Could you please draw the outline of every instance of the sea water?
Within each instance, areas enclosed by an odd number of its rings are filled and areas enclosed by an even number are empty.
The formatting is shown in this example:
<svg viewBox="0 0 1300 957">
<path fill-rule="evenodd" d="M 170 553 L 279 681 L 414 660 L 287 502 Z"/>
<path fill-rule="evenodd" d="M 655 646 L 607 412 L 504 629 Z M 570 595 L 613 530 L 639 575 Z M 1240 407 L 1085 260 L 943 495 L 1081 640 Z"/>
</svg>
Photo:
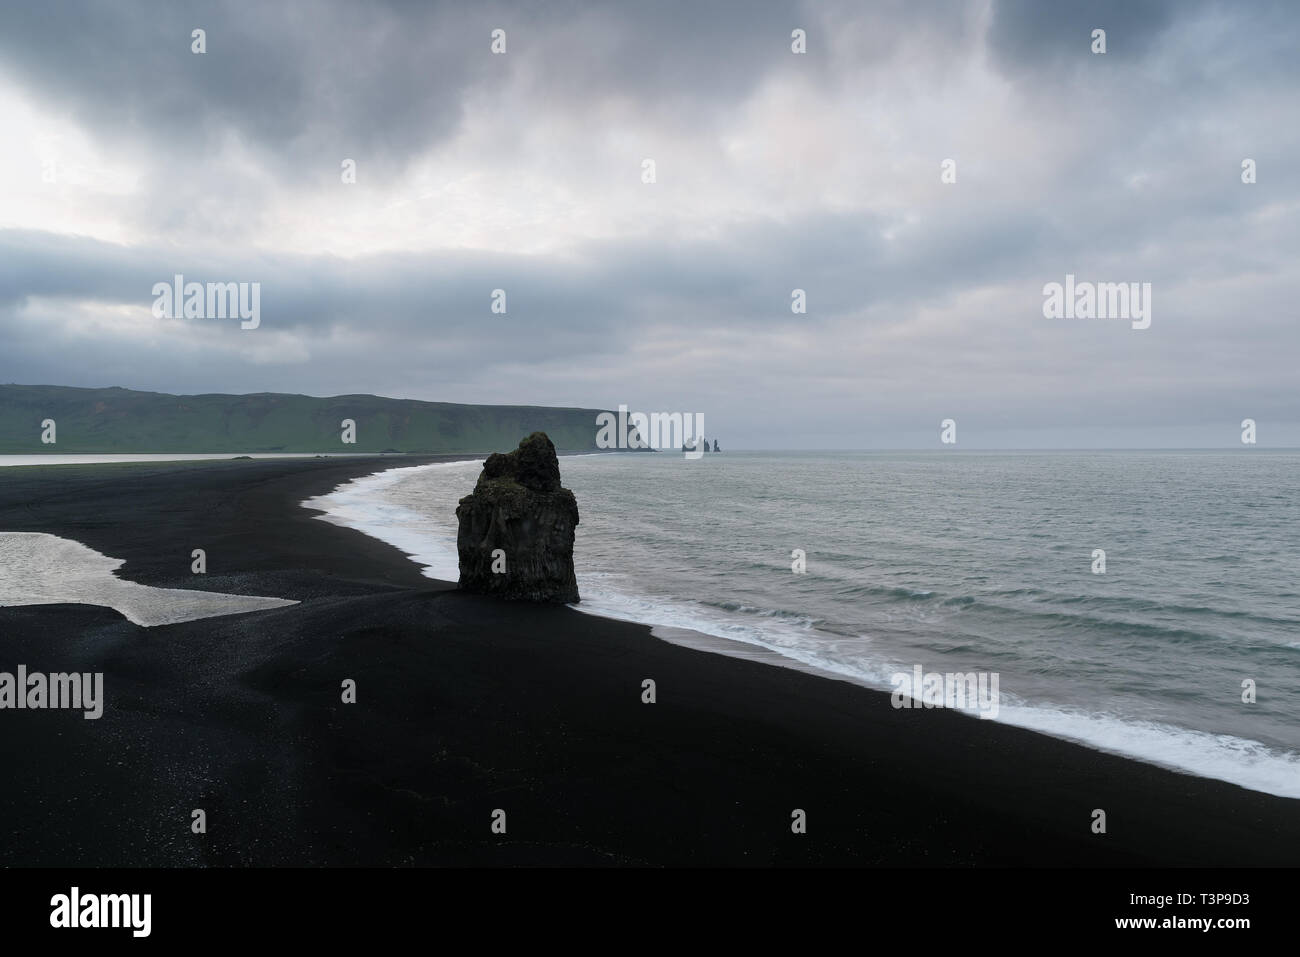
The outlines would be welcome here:
<svg viewBox="0 0 1300 957">
<path fill-rule="evenodd" d="M 183 589 L 161 588 L 139 584 L 116 576 L 124 560 L 107 556 L 81 543 L 50 534 L 0 531 L 0 607 L 70 603 L 90 604 L 113 608 L 134 624 L 150 627 L 263 610 L 297 604 L 294 600 Z"/>
<path fill-rule="evenodd" d="M 560 467 L 580 506 L 574 558 L 584 611 L 651 624 L 662 637 L 890 689 L 892 676 L 922 666 L 926 672 L 997 673 L 1000 677 L 999 720 L 1175 769 L 1278 795 L 1300 798 L 1300 453 L 1244 450 L 1229 452 L 1142 452 L 724 453 L 693 461 L 666 453 L 564 457 Z M 457 578 L 455 505 L 474 485 L 481 461 L 396 469 L 355 481 L 312 503 L 337 521 L 396 544 L 436 578 Z M 803 574 L 793 571 L 795 549 L 806 555 Z M 1254 682 L 1254 702 L 1244 701 L 1245 682 Z"/>
</svg>

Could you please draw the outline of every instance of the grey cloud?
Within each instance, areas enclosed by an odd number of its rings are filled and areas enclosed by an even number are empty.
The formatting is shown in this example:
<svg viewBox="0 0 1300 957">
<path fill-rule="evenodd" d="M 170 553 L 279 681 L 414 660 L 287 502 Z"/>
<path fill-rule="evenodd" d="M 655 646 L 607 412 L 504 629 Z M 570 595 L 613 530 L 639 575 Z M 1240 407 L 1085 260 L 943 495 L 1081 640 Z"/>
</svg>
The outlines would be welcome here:
<svg viewBox="0 0 1300 957">
<path fill-rule="evenodd" d="M 1046 3 L 1033 0 L 996 0 L 989 33 L 990 49 L 1005 72 L 1012 75 L 1051 70 L 1068 70 L 1070 75 L 1091 65 L 1138 62 L 1179 17 L 1194 15 L 1201 4 L 1196 0 L 1066 0 Z M 1107 37 L 1106 60 L 1091 61 L 1091 33 L 1096 28 L 1105 29 Z"/>
<path fill-rule="evenodd" d="M 301 169 L 314 156 L 365 152 L 373 161 L 403 159 L 454 130 L 459 121 L 463 89 L 490 76 L 494 65 L 487 50 L 486 8 L 411 5 L 401 18 L 386 6 L 343 3 L 137 3 L 118 0 L 92 4 L 58 1 L 32 5 L 7 5 L 0 23 L 0 54 L 5 70 L 77 116 L 107 139 L 137 138 L 164 152 L 201 157 L 229 130 L 264 148 L 272 160 Z M 191 31 L 206 30 L 207 53 L 191 53 Z"/>
<path fill-rule="evenodd" d="M 850 444 L 894 444 L 950 414 L 989 432 L 1074 429 L 1157 436 L 1185 427 L 1202 436 L 1249 413 L 1300 430 L 1300 398 L 1294 390 L 1299 192 L 1288 172 L 1300 142 L 1293 119 L 1295 73 L 1282 56 L 1300 16 L 1280 4 L 997 4 L 986 36 L 972 4 L 582 4 L 551 1 L 510 5 L 55 5 L 0 13 L 0 68 L 46 109 L 70 111 L 108 141 L 156 153 L 183 189 L 152 181 L 143 195 L 121 199 L 123 221 L 153 220 L 163 239 L 135 247 L 35 230 L 0 230 L 0 380 L 196 391 L 373 392 L 454 401 L 613 406 L 621 401 L 703 409 L 735 443 L 803 445 L 819 434 Z M 951 90 L 944 64 L 978 58 L 982 44 L 1014 86 L 1023 150 L 995 164 L 963 164 L 960 182 L 943 203 L 885 210 L 816 206 L 781 221 L 759 213 L 717 226 L 713 238 L 685 240 L 662 232 L 581 243 L 554 257 L 448 250 L 342 258 L 296 254 L 234 242 L 207 247 L 167 241 L 198 223 L 215 242 L 260 215 L 263 189 L 211 168 L 210 152 L 229 129 L 248 139 L 276 183 L 311 182 L 318 159 L 366 151 L 394 169 L 454 132 L 472 93 L 528 80 L 503 123 L 544 125 L 557 111 L 672 116 L 702 135 L 774 73 L 801 69 L 816 79 L 809 97 L 842 94 L 862 77 L 898 73 L 900 87 Z M 73 321 L 82 302 L 148 307 L 153 284 L 178 272 L 195 281 L 261 281 L 264 327 L 256 332 L 170 323 L 165 336 L 129 336 Z M 1158 310 L 1150 331 L 1042 320 L 1041 286 L 1070 272 L 1092 280 L 1154 282 Z M 1091 26 L 1107 28 L 1111 53 L 1103 71 L 1086 50 Z M 792 26 L 810 29 L 810 56 L 802 62 L 787 52 Z M 511 53 L 492 59 L 486 37 L 495 25 L 509 30 Z M 1260 160 L 1260 184 L 1243 187 L 1237 165 L 1246 154 Z M 209 193 L 222 198 L 228 223 L 187 202 Z M 208 28 L 207 59 L 188 53 L 192 26 Z M 487 311 L 491 289 L 509 293 L 508 317 Z M 809 315 L 790 314 L 793 287 L 808 290 Z M 250 344 L 284 342 L 286 354 L 249 354 Z M 890 175 L 888 157 L 870 157 L 874 176 Z M 1218 46 L 1202 46 L 1219 21 Z"/>
<path fill-rule="evenodd" d="M 106 137 L 142 139 L 161 151 L 200 158 L 230 129 L 266 151 L 265 161 L 284 165 L 281 175 L 297 175 L 318 156 L 360 155 L 390 170 L 456 131 L 469 89 L 503 84 L 518 70 L 545 85 L 545 103 L 590 103 L 593 97 L 624 97 L 643 108 L 690 109 L 695 102 L 736 102 L 789 53 L 789 28 L 809 19 L 792 3 L 698 4 L 681 0 L 651 4 L 599 5 L 572 3 L 406 3 L 292 2 L 268 4 L 187 2 L 162 4 L 113 0 L 91 4 L 55 0 L 37 5 L 7 5 L 0 17 L 0 62 L 20 83 L 31 84 Z M 506 29 L 509 53 L 493 57 L 488 47 L 492 29 Z M 207 54 L 192 54 L 190 34 L 195 27 L 206 30 Z"/>
</svg>

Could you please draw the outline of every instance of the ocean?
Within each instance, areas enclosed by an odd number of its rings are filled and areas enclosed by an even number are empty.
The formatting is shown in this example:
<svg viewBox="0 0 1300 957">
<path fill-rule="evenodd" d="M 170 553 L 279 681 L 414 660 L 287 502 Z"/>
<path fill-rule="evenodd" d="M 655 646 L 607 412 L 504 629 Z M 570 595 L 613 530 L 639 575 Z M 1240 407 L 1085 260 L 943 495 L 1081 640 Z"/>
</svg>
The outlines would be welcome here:
<svg viewBox="0 0 1300 957">
<path fill-rule="evenodd" d="M 826 674 L 891 691 L 898 673 L 996 673 L 999 677 L 998 720 L 1144 761 L 1281 796 L 1300 797 L 1300 452 L 1232 451 L 722 453 L 691 462 L 678 453 L 562 457 L 562 478 L 580 503 L 575 561 L 584 612 L 650 624 L 661 638 Z M 394 469 L 357 480 L 309 504 L 333 520 L 395 544 L 436 579 L 457 580 L 455 502 L 472 490 L 482 461 Z M 795 549 L 805 554 L 805 572 L 792 571 Z M 1245 682 L 1253 682 L 1254 701 L 1244 702 Z"/>
</svg>

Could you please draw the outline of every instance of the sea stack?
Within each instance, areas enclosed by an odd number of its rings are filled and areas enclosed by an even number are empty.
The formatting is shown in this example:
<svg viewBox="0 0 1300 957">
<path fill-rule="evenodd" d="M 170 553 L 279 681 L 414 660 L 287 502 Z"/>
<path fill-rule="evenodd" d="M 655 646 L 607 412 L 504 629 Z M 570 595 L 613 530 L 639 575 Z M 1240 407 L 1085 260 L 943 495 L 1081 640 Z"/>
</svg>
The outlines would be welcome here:
<svg viewBox="0 0 1300 957">
<path fill-rule="evenodd" d="M 473 492 L 460 500 L 456 512 L 458 523 L 459 588 L 513 600 L 571 603 L 579 601 L 572 554 L 579 513 L 573 492 L 562 487 L 555 446 L 544 432 L 534 432 L 509 454 L 493 453 L 486 461 Z"/>
</svg>

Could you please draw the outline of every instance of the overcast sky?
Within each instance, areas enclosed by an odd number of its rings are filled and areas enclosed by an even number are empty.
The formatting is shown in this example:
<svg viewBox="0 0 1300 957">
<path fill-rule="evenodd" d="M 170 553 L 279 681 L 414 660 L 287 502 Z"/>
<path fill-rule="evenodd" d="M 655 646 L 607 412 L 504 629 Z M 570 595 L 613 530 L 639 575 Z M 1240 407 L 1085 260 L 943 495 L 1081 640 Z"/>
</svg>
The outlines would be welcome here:
<svg viewBox="0 0 1300 957">
<path fill-rule="evenodd" d="M 1256 419 L 1260 446 L 1300 446 L 1300 6 L 1292 2 L 733 2 L 303 3 L 40 2 L 0 10 L 0 381 L 179 392 L 371 393 L 433 400 L 698 412 L 724 448 L 939 447 L 941 419 L 956 419 L 958 448 L 1240 446 L 1241 420 Z M 155 318 L 152 286 L 181 273 L 188 281 L 261 283 L 260 327 L 244 330 L 236 320 Z M 1045 319 L 1043 287 L 1073 274 L 1081 281 L 1151 283 L 1150 328 L 1117 319 Z M 490 312 L 492 290 L 506 290 L 507 314 Z M 791 312 L 793 289 L 806 290 L 807 314 Z M 794 29 L 806 30 L 806 54 L 791 52 Z M 1244 159 L 1255 160 L 1257 183 L 1242 183 Z M 1105 29 L 1106 53 L 1093 53 L 1093 29 Z M 192 53 L 194 29 L 206 31 L 206 53 Z M 505 30 L 505 54 L 491 52 L 493 30 Z M 941 181 L 946 159 L 955 161 L 956 183 Z M 346 159 L 355 161 L 356 183 L 342 182 Z M 644 160 L 654 160 L 656 182 L 643 182 Z"/>
</svg>

